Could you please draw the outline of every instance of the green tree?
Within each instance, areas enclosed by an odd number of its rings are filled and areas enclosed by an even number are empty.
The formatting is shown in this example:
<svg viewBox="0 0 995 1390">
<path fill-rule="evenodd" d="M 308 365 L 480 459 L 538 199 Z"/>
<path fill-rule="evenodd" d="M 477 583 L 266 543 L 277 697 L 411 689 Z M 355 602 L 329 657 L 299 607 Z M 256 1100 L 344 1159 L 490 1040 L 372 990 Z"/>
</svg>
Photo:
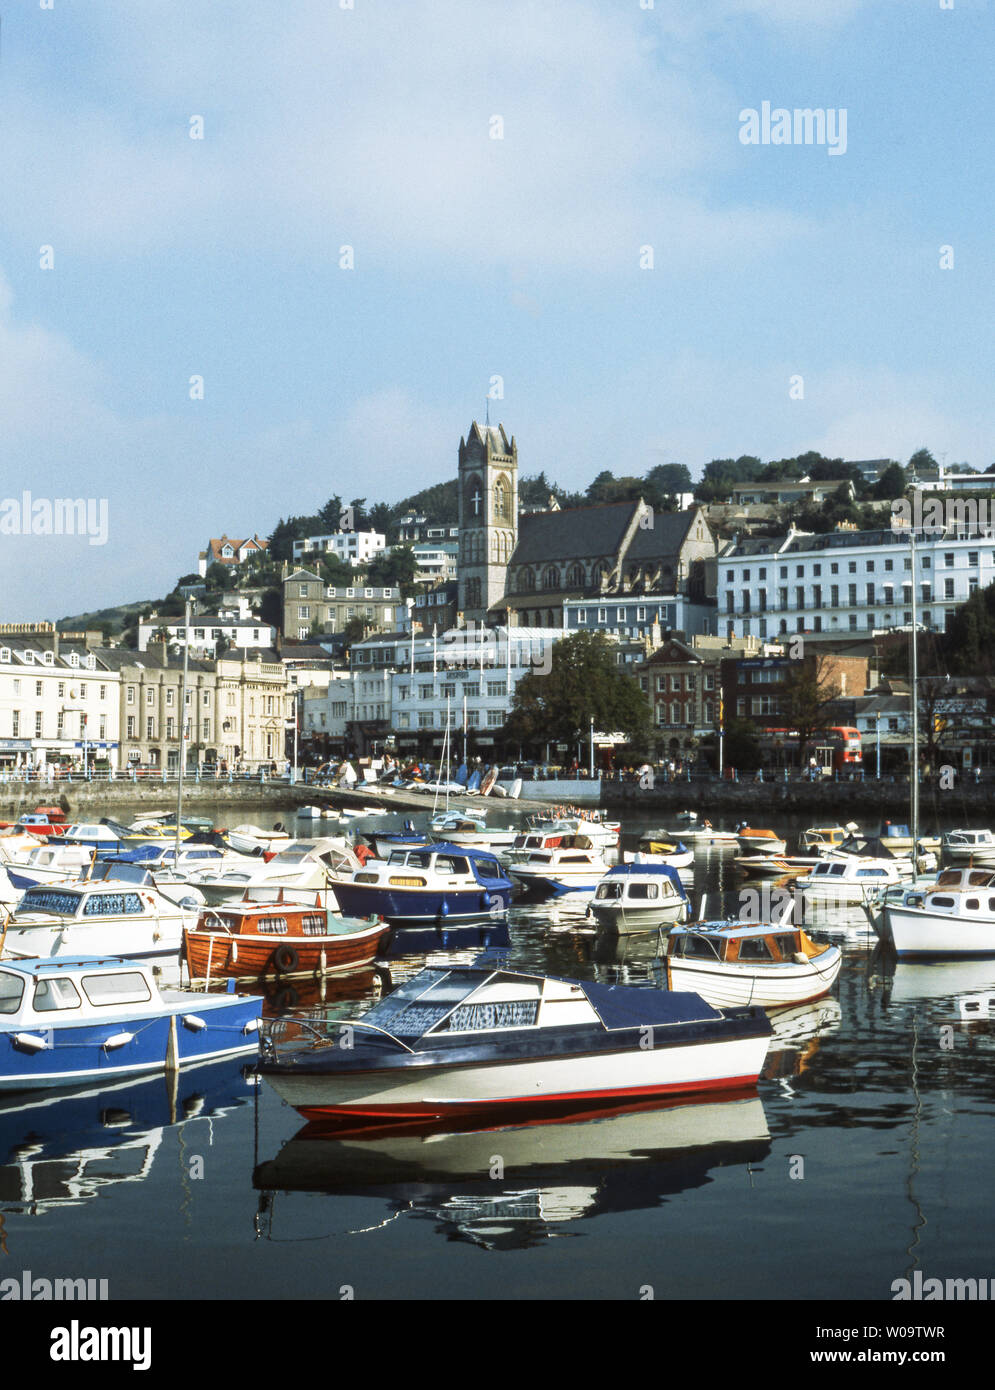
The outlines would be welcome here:
<svg viewBox="0 0 995 1390">
<path fill-rule="evenodd" d="M 615 646 L 600 632 L 578 632 L 553 644 L 547 672 L 531 670 L 518 681 L 506 730 L 510 742 L 540 747 L 550 740 L 571 745 L 588 737 L 592 716 L 597 731 L 623 733 L 634 743 L 647 741 L 650 730 L 650 709 L 637 680 L 620 671 L 615 661 Z"/>
<path fill-rule="evenodd" d="M 871 496 L 876 500 L 894 500 L 904 496 L 908 483 L 906 473 L 899 463 L 891 463 L 883 472 L 871 489 Z"/>
<path fill-rule="evenodd" d="M 658 464 L 647 472 L 645 482 L 665 496 L 693 491 L 693 483 L 689 469 L 684 464 L 676 463 Z"/>
<path fill-rule="evenodd" d="M 795 663 L 780 688 L 780 713 L 788 727 L 797 732 L 799 741 L 799 759 L 802 766 L 806 763 L 809 748 L 816 736 L 834 723 L 833 704 L 839 697 L 841 687 L 835 678 L 830 659 L 819 653 L 804 658 Z"/>
<path fill-rule="evenodd" d="M 941 659 L 944 668 L 953 674 L 988 675 L 995 674 L 995 583 L 974 592 L 948 616 L 940 647 Z M 921 662 L 920 669 L 929 669 L 927 661 Z"/>
<path fill-rule="evenodd" d="M 910 458 L 908 464 L 908 469 L 911 474 L 916 474 L 925 470 L 936 470 L 939 466 L 936 459 L 929 450 L 924 447 L 916 451 Z"/>
</svg>

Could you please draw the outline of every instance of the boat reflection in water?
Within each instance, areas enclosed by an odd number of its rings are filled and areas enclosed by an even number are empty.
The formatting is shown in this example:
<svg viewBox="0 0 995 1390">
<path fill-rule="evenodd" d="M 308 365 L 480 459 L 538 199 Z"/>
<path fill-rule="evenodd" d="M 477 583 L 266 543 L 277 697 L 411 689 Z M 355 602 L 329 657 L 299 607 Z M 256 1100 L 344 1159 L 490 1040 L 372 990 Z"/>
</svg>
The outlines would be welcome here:
<svg viewBox="0 0 995 1390">
<path fill-rule="evenodd" d="M 995 961 L 987 959 L 938 961 L 929 963 L 896 962 L 877 952 L 872 960 L 873 971 L 868 984 L 880 986 L 883 1006 L 939 1002 L 945 1005 L 944 1013 L 966 1021 L 995 1019 Z"/>
<path fill-rule="evenodd" d="M 811 1002 L 767 1011 L 772 1026 L 773 1034 L 762 1074 L 762 1079 L 782 1082 L 782 1090 L 790 1078 L 801 1076 L 808 1068 L 819 1050 L 821 1038 L 838 1030 L 842 1020 L 842 1010 L 839 1001 L 831 996 Z"/>
<path fill-rule="evenodd" d="M 143 1181 L 148 1175 L 168 1129 L 199 1118 L 217 1117 L 251 1101 L 257 1085 L 251 1063 L 236 1057 L 138 1081 L 130 1079 L 89 1089 L 5 1097 L 0 1103 L 0 1202 L 5 1213 L 36 1215 L 64 1206 L 84 1204 L 112 1185 Z"/>
<path fill-rule="evenodd" d="M 439 1234 L 490 1249 L 526 1248 L 563 1233 L 571 1223 L 604 1214 L 654 1208 L 676 1194 L 711 1183 L 713 1169 L 761 1162 L 770 1152 L 770 1137 L 762 1104 L 756 1094 L 739 1092 L 718 1100 L 606 1108 L 484 1129 L 449 1123 L 378 1126 L 310 1123 L 271 1160 L 256 1167 L 253 1184 L 263 1193 L 257 1225 L 276 1238 L 277 1193 L 314 1193 L 381 1198 L 389 1221 L 406 1214 L 435 1221 Z M 293 1239 L 287 1227 L 298 1227 L 302 1238 L 313 1232 L 314 1206 L 280 1203 L 279 1240 Z"/>
</svg>

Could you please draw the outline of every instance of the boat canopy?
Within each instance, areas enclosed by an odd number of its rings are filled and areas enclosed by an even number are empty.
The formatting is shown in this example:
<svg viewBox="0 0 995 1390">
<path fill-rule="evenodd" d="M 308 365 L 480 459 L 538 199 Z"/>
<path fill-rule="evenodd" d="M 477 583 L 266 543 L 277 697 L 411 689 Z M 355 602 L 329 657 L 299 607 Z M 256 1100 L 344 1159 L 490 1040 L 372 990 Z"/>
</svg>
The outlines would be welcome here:
<svg viewBox="0 0 995 1390">
<path fill-rule="evenodd" d="M 606 985 L 557 977 L 543 977 L 515 972 L 467 967 L 450 969 L 426 968 L 362 1016 L 362 1022 L 402 1038 L 421 1038 L 458 1010 L 458 1030 L 529 1026 L 536 1024 L 545 981 L 576 987 L 585 997 L 604 1027 L 609 1031 L 710 1021 L 722 1015 L 694 993 L 662 991 L 650 988 L 639 990 L 636 1000 L 631 986 Z M 474 1006 L 473 996 L 486 985 L 501 985 L 504 997 Z"/>
<path fill-rule="evenodd" d="M 603 882 L 619 878 L 653 876 L 666 878 L 670 880 L 681 897 L 687 900 L 687 896 L 677 869 L 670 865 L 650 863 L 637 863 L 633 862 L 612 866 L 602 881 Z"/>
</svg>

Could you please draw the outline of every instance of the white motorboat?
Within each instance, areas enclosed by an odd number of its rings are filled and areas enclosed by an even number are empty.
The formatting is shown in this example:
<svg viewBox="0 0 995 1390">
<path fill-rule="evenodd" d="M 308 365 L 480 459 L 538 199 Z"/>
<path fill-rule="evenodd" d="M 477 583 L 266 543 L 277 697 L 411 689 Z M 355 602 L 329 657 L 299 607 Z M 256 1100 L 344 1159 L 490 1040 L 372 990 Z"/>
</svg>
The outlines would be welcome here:
<svg viewBox="0 0 995 1390">
<path fill-rule="evenodd" d="M 196 926 L 199 907 L 175 902 L 158 891 L 147 872 L 139 882 L 136 874 L 128 878 L 45 885 L 29 889 L 7 920 L 4 953 L 13 958 L 98 956 L 134 959 L 179 955 L 184 929 Z"/>
<path fill-rule="evenodd" d="M 736 840 L 743 855 L 763 854 L 782 855 L 786 853 L 786 841 L 768 829 L 757 829 L 745 824 L 737 829 Z"/>
<path fill-rule="evenodd" d="M 298 1025 L 296 1038 L 270 1027 L 264 1035 L 260 1071 L 280 1096 L 308 1119 L 401 1120 L 578 1104 L 754 1086 L 764 1062 L 772 1025 L 760 1009 L 718 1011 L 694 994 L 594 983 L 484 967 L 423 970 L 357 1020 L 328 1020 Z M 349 1030 L 350 1046 L 336 1046 L 344 1025 Z"/>
<path fill-rule="evenodd" d="M 995 865 L 995 834 L 989 829 L 974 830 L 966 829 L 959 829 L 946 832 L 942 835 L 941 846 L 943 856 L 954 864 Z"/>
<path fill-rule="evenodd" d="M 831 826 L 811 827 L 803 831 L 799 839 L 799 851 L 803 854 L 812 854 L 819 855 L 839 848 L 845 841 L 859 833 L 856 823 L 851 822 L 844 826 Z"/>
<path fill-rule="evenodd" d="M 233 849 L 247 855 L 257 855 L 280 851 L 290 845 L 293 837 L 285 829 L 277 828 L 267 831 L 255 826 L 244 824 L 227 831 L 227 841 Z"/>
<path fill-rule="evenodd" d="M 927 890 L 907 889 L 898 900 L 888 898 L 874 923 L 882 939 L 891 943 L 899 959 L 956 958 L 978 958 L 995 956 L 995 869 L 952 868 L 941 873 L 933 886 Z"/>
<path fill-rule="evenodd" d="M 814 944 L 800 927 L 717 922 L 675 927 L 669 935 L 665 960 L 669 989 L 691 991 L 721 1008 L 747 1004 L 773 1008 L 804 1003 L 827 994 L 837 979 L 843 956 L 838 946 Z"/>
<path fill-rule="evenodd" d="M 688 900 L 677 871 L 665 865 L 629 863 L 612 867 L 596 887 L 594 898 L 588 906 L 588 914 L 593 917 L 600 928 L 621 935 L 649 931 L 685 920 L 688 912 Z"/>
<path fill-rule="evenodd" d="M 578 835 L 586 835 L 598 849 L 611 850 L 617 847 L 621 828 L 620 822 L 601 819 L 600 816 L 591 816 L 561 815 L 559 816 L 540 816 L 530 817 L 528 821 L 529 832 L 535 832 L 573 836 Z"/>
<path fill-rule="evenodd" d="M 66 845 L 58 841 L 52 841 L 32 848 L 20 862 L 11 862 L 4 866 L 4 875 L 9 887 L 0 886 L 0 901 L 17 902 L 27 889 L 42 883 L 78 878 L 93 862 L 95 852 L 80 845 Z"/>
<path fill-rule="evenodd" d="M 430 824 L 433 837 L 442 841 L 466 847 L 488 849 L 499 852 L 511 849 L 519 835 L 518 828 L 489 826 L 483 817 L 462 812 L 451 812 L 434 816 Z"/>
<path fill-rule="evenodd" d="M 853 855 L 840 858 L 826 859 L 815 864 L 810 873 L 795 880 L 795 887 L 801 891 L 803 903 L 824 906 L 845 906 L 866 904 L 884 891 L 901 883 L 902 877 L 898 864 L 892 858 L 860 858 Z"/>
<path fill-rule="evenodd" d="M 727 849 L 738 849 L 738 839 L 735 832 L 715 829 L 709 820 L 706 819 L 700 823 L 681 827 L 678 831 L 672 833 L 665 830 L 656 831 L 658 838 L 665 840 L 679 840 L 694 847 L 695 850 L 710 848 Z"/>
<path fill-rule="evenodd" d="M 248 888 L 281 888 L 308 891 L 325 888 L 333 876 L 349 875 L 362 866 L 345 837 L 322 837 L 314 840 L 299 840 L 267 859 L 245 860 L 242 865 L 223 866 L 219 869 L 204 869 L 191 874 L 186 882 L 200 889 L 208 905 L 217 905 L 234 898 L 242 898 Z"/>
<path fill-rule="evenodd" d="M 560 847 L 534 851 L 528 858 L 509 867 L 509 874 L 527 889 L 554 896 L 570 893 L 593 895 L 599 883 L 611 867 L 585 835 L 579 834 L 564 842 Z"/>
</svg>

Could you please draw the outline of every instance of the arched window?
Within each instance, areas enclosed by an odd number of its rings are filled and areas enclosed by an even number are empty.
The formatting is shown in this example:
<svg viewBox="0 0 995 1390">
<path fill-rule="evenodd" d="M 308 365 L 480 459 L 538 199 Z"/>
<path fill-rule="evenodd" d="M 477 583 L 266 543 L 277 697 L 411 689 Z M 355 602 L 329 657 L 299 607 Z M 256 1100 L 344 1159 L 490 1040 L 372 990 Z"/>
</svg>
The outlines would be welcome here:
<svg viewBox="0 0 995 1390">
<path fill-rule="evenodd" d="M 554 590 L 559 588 L 559 573 L 555 567 L 549 565 L 544 572 L 543 577 L 543 588 L 546 590 Z"/>
<path fill-rule="evenodd" d="M 507 481 L 503 476 L 499 476 L 494 485 L 494 519 L 499 522 L 507 522 L 511 520 L 510 503 L 510 489 Z"/>
<path fill-rule="evenodd" d="M 527 567 L 521 571 L 519 583 L 522 592 L 533 592 L 535 589 L 535 573 L 531 568 Z"/>
<path fill-rule="evenodd" d="M 578 564 L 574 564 L 569 571 L 567 579 L 567 585 L 571 588 L 584 588 L 584 570 L 582 565 Z"/>
</svg>

